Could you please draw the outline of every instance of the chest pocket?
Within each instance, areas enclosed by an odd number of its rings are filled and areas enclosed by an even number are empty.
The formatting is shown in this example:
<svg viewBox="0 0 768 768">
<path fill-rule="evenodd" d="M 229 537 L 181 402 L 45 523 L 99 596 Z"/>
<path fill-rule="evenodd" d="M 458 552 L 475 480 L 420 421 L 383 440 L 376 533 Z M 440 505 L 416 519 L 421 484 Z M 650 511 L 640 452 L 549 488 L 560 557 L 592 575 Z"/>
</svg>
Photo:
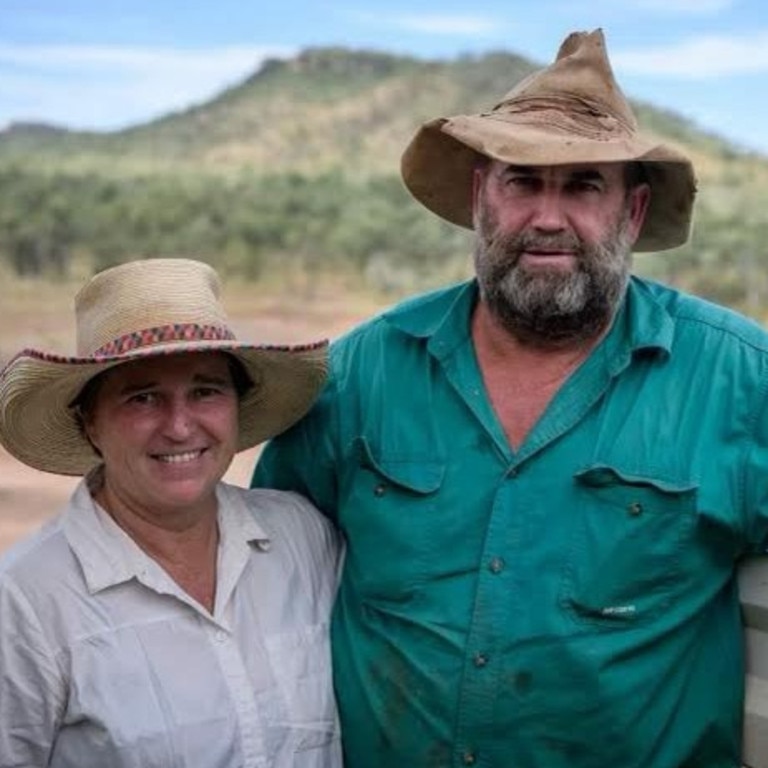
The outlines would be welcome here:
<svg viewBox="0 0 768 768">
<path fill-rule="evenodd" d="M 629 474 L 607 466 L 594 466 L 575 474 L 576 490 L 575 524 L 570 552 L 564 572 L 561 597 L 564 605 L 577 619 L 594 623 L 617 625 L 651 619 L 669 607 L 683 573 L 683 557 L 696 520 L 697 485 L 689 483 L 669 482 L 652 477 Z"/>
<path fill-rule="evenodd" d="M 347 487 L 340 521 L 349 541 L 345 565 L 352 581 L 365 597 L 398 602 L 410 599 L 429 575 L 429 564 L 434 561 L 440 513 L 437 497 L 445 471 L 445 463 L 435 458 L 399 452 L 375 452 L 364 437 L 356 439 L 348 470 Z"/>
<path fill-rule="evenodd" d="M 326 623 L 295 631 L 265 636 L 265 644 L 275 676 L 280 701 L 276 701 L 274 690 L 261 695 L 260 704 L 270 719 L 270 725 L 280 736 L 282 760 L 275 760 L 275 766 L 290 765 L 295 768 L 325 764 L 321 761 L 340 748 L 340 735 L 332 685 L 329 628 Z"/>
</svg>

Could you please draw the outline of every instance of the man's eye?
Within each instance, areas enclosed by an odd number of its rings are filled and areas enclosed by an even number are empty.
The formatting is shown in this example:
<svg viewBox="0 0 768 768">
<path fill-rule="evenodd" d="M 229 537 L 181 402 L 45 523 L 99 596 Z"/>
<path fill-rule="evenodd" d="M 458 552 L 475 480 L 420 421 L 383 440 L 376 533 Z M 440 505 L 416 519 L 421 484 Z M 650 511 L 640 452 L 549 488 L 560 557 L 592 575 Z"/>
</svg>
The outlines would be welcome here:
<svg viewBox="0 0 768 768">
<path fill-rule="evenodd" d="M 582 180 L 571 182 L 570 188 L 576 192 L 598 192 L 601 190 L 601 186 L 596 181 Z"/>
<path fill-rule="evenodd" d="M 128 402 L 138 404 L 140 405 L 145 404 L 150 404 L 154 403 L 157 399 L 156 394 L 151 392 L 141 392 L 132 395 L 128 398 Z"/>
<path fill-rule="evenodd" d="M 532 190 L 537 187 L 538 181 L 531 177 L 522 176 L 518 177 L 509 177 L 506 182 L 507 186 L 522 190 Z"/>
</svg>

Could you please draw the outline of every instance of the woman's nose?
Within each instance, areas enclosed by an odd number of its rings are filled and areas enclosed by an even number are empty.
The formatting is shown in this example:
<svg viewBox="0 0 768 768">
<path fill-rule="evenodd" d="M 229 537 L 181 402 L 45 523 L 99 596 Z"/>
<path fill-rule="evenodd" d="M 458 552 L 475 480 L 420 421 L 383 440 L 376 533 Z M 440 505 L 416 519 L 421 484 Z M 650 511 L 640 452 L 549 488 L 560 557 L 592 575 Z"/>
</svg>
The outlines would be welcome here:
<svg viewBox="0 0 768 768">
<path fill-rule="evenodd" d="M 164 430 L 167 435 L 177 440 L 185 439 L 191 433 L 193 420 L 193 416 L 188 405 L 184 402 L 179 402 L 175 401 L 169 404 L 164 426 Z"/>
</svg>

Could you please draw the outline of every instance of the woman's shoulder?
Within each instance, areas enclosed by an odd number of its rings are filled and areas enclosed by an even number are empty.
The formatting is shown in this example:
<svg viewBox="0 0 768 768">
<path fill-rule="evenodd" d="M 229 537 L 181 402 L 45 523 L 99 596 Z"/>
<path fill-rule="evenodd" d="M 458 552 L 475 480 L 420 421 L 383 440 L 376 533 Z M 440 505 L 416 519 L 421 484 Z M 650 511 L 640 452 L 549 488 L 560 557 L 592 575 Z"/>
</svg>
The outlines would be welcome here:
<svg viewBox="0 0 768 768">
<path fill-rule="evenodd" d="M 75 593 L 81 594 L 85 591 L 81 568 L 68 542 L 60 518 L 56 517 L 35 533 L 17 543 L 0 555 L 0 613 L 10 625 L 14 621 L 13 616 L 24 616 L 35 615 L 41 620 L 62 610 Z"/>
<path fill-rule="evenodd" d="M 63 563 L 69 564 L 69 549 L 64 532 L 61 515 L 57 515 L 35 532 L 20 540 L 0 554 L 0 581 L 10 578 L 19 578 L 31 573 L 42 575 L 58 568 Z"/>
<path fill-rule="evenodd" d="M 340 546 L 337 532 L 331 522 L 305 497 L 294 492 L 262 488 L 247 489 L 222 483 L 222 489 L 229 501 L 244 509 L 249 518 L 264 531 L 265 536 L 276 541 L 289 543 L 291 548 L 302 547 L 328 552 L 335 557 Z"/>
<path fill-rule="evenodd" d="M 259 551 L 271 553 L 276 568 L 294 568 L 303 575 L 308 584 L 326 584 L 331 591 L 337 580 L 343 549 L 341 537 L 331 522 L 305 497 L 290 491 L 278 491 L 267 488 L 243 488 L 224 484 L 222 490 L 230 506 L 245 518 L 242 529 L 249 540 L 260 539 Z"/>
</svg>

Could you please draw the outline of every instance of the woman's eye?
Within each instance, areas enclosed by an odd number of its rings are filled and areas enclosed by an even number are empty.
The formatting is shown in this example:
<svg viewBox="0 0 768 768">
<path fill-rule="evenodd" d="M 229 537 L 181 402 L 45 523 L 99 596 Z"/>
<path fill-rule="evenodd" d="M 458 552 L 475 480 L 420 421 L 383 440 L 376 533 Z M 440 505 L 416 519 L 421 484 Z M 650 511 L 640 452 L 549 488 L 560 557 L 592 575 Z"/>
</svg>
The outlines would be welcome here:
<svg viewBox="0 0 768 768">
<path fill-rule="evenodd" d="M 214 387 L 200 387 L 194 390 L 195 397 L 199 399 L 204 399 L 212 397 L 220 393 L 222 391 Z"/>
</svg>

